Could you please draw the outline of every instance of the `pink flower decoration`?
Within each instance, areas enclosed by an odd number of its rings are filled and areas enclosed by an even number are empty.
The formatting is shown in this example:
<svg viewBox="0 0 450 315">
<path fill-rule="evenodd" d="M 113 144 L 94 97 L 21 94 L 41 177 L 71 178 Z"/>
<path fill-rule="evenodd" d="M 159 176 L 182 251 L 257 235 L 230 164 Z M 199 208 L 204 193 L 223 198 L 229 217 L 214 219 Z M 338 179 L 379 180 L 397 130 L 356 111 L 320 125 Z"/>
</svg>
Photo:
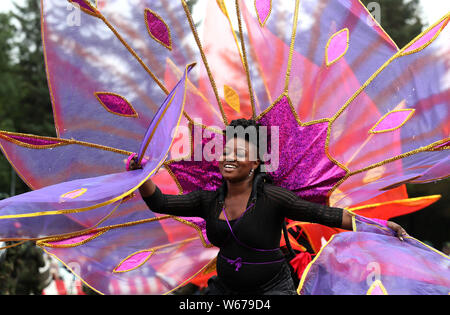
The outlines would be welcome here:
<svg viewBox="0 0 450 315">
<path fill-rule="evenodd" d="M 140 251 L 133 254 L 129 256 L 118 265 L 113 271 L 115 273 L 125 272 L 133 270 L 139 267 L 145 263 L 153 254 L 153 251 L 149 251 L 145 250 L 144 251 Z"/>
<path fill-rule="evenodd" d="M 336 62 L 343 57 L 346 53 L 348 49 L 349 41 L 349 31 L 346 27 L 331 36 L 327 44 L 326 49 L 326 62 L 327 66 L 330 66 Z"/>
<path fill-rule="evenodd" d="M 255 7 L 258 17 L 259 22 L 262 28 L 264 26 L 271 12 L 272 2 L 271 0 L 255 0 Z"/>
<path fill-rule="evenodd" d="M 148 31 L 151 37 L 164 46 L 170 50 L 172 49 L 172 42 L 171 38 L 170 29 L 161 17 L 157 14 L 151 10 L 147 8 L 145 11 L 145 18 Z"/>
<path fill-rule="evenodd" d="M 127 117 L 138 117 L 137 113 L 129 102 L 123 97 L 119 95 L 114 93 L 104 92 L 96 92 L 95 95 L 99 101 L 104 107 L 108 111 L 114 114 Z"/>
<path fill-rule="evenodd" d="M 62 248 L 73 247 L 81 245 L 99 236 L 104 233 L 105 233 L 105 231 L 101 231 L 101 232 L 96 231 L 78 236 L 67 238 L 62 240 L 54 241 L 45 241 L 44 240 L 43 245 L 49 247 Z"/>
<path fill-rule="evenodd" d="M 397 129 L 401 127 L 410 119 L 413 114 L 415 110 L 413 109 L 403 109 L 399 110 L 394 110 L 388 113 L 381 118 L 369 132 L 370 133 L 382 133 L 392 131 Z"/>
<path fill-rule="evenodd" d="M 429 31 L 424 34 L 419 38 L 403 51 L 402 55 L 410 54 L 421 50 L 428 46 L 439 34 L 444 27 L 446 26 L 450 19 L 450 18 L 446 18 L 438 24 L 430 29 Z"/>
<path fill-rule="evenodd" d="M 54 146 L 59 144 L 63 142 L 37 137 L 30 137 L 23 135 L 16 135 L 5 133 L 0 133 L 0 137 L 1 136 L 7 140 L 22 146 L 30 146 L 46 148 L 49 146 Z"/>
</svg>

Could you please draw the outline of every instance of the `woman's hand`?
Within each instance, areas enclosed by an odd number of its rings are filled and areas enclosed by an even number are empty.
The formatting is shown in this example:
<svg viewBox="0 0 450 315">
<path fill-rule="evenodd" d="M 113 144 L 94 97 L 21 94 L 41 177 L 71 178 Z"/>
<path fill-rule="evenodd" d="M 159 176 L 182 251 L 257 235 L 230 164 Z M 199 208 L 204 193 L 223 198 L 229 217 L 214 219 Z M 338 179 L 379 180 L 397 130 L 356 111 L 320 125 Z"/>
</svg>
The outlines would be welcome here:
<svg viewBox="0 0 450 315">
<path fill-rule="evenodd" d="M 398 224 L 394 222 L 390 221 L 387 221 L 386 223 L 387 227 L 394 231 L 395 232 L 397 237 L 402 241 L 405 239 L 402 237 L 407 236 L 407 235 L 406 231 Z"/>
<path fill-rule="evenodd" d="M 142 169 L 142 165 L 140 164 L 138 164 L 138 160 L 137 155 L 134 155 L 131 159 L 127 165 L 127 170 L 130 171 L 140 169 Z"/>
<path fill-rule="evenodd" d="M 408 236 L 406 232 L 401 226 L 394 222 L 381 220 L 383 225 L 385 224 L 387 227 L 394 231 L 397 237 L 402 241 L 404 240 L 404 236 Z M 350 230 L 354 229 L 352 227 L 352 215 L 349 211 L 345 210 L 343 212 L 342 225 L 342 229 Z"/>
<path fill-rule="evenodd" d="M 151 181 L 153 180 L 149 179 L 143 183 L 139 188 L 142 197 L 148 197 L 152 195 L 155 191 L 156 189 L 156 185 Z M 136 154 L 132 154 L 128 159 L 126 167 L 127 171 L 131 171 L 143 168 L 142 164 L 138 164 L 138 158 Z M 143 159 L 144 163 L 146 162 Z"/>
</svg>

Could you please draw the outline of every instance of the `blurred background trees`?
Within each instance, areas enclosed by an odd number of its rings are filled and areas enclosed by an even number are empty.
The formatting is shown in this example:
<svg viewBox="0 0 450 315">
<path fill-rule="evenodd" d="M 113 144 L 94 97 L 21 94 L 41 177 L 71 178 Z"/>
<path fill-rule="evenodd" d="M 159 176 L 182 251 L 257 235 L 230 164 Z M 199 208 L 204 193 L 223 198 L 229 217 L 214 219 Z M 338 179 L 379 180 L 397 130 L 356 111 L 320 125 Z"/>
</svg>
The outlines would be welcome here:
<svg viewBox="0 0 450 315">
<path fill-rule="evenodd" d="M 46 136 L 56 136 L 46 74 L 41 37 L 39 0 L 25 0 L 22 6 L 16 5 L 12 12 L 0 13 L 0 130 L 28 133 Z M 413 236 L 440 250 L 443 248 L 445 242 L 450 241 L 450 178 L 433 183 L 407 186 L 409 197 L 416 197 L 437 194 L 443 195 L 440 201 L 418 212 L 392 220 L 399 223 Z M 36 266 L 41 266 L 41 251 L 28 244 L 15 248 L 0 252 L 0 294 L 27 294 L 41 290 L 42 281 Z M 377 13 L 383 27 L 399 47 L 403 47 L 423 30 L 425 26 L 420 17 L 419 0 L 380 0 L 376 1 L 362 0 L 372 14 Z M 16 174 L 4 156 L 0 153 L 0 199 L 25 192 L 29 190 Z M 25 283 L 21 275 L 26 274 L 29 282 Z M 198 0 L 190 0 L 189 5 L 193 7 Z M 374 4 L 378 4 L 379 12 L 374 12 Z M 27 259 L 33 263 L 24 264 L 22 259 Z"/>
</svg>

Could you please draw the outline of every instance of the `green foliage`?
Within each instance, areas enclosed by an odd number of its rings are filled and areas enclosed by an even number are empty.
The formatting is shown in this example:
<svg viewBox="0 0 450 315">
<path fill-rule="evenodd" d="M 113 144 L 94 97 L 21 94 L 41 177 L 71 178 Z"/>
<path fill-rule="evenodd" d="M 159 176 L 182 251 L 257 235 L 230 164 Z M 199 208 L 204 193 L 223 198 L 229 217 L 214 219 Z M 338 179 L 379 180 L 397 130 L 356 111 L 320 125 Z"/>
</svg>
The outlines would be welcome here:
<svg viewBox="0 0 450 315">
<path fill-rule="evenodd" d="M 18 80 L 15 85 L 16 91 L 19 95 L 18 101 L 10 113 L 14 123 L 15 131 L 41 135 L 52 136 L 56 135 L 53 121 L 53 117 L 49 92 L 47 82 L 41 35 L 39 0 L 27 0 L 22 8 L 16 4 L 16 12 L 12 14 L 13 19 L 19 24 L 20 34 L 17 34 L 17 42 L 14 48 L 18 50 L 17 55 L 18 62 L 15 66 L 15 74 Z"/>
<path fill-rule="evenodd" d="M 56 136 L 50 98 L 47 83 L 40 27 L 40 12 L 38 0 L 27 0 L 22 7 L 17 5 L 14 11 L 4 14 L 0 14 L 0 83 L 0 130 L 28 133 L 47 136 Z M 15 184 L 14 194 L 19 194 L 29 190 L 27 186 L 11 171 L 11 167 L 2 154 L 0 160 L 0 199 L 11 196 L 11 186 Z"/>
<path fill-rule="evenodd" d="M 369 8 L 369 10 L 375 16 L 373 6 L 368 6 L 370 3 L 374 3 L 378 4 L 381 12 L 379 12 L 380 24 L 395 42 L 399 48 L 402 48 L 423 31 L 424 25 L 419 16 L 420 11 L 419 0 L 413 0 L 409 1 L 401 0 L 361 0 L 362 3 Z"/>
<path fill-rule="evenodd" d="M 0 295 L 27 295 L 29 294 L 40 295 L 47 284 L 45 277 L 39 272 L 39 268 L 44 267 L 45 263 L 42 250 L 29 241 L 24 244 L 7 249 L 0 261 Z M 12 243 L 7 243 L 7 245 L 12 245 Z"/>
</svg>

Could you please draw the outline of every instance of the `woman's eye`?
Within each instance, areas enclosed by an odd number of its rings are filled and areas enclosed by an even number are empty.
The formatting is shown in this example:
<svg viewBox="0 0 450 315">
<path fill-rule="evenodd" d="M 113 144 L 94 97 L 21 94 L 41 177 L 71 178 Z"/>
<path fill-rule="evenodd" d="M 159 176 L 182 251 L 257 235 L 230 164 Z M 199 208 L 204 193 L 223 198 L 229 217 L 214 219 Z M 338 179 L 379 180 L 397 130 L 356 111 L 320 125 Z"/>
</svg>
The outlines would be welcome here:
<svg viewBox="0 0 450 315">
<path fill-rule="evenodd" d="M 237 154 L 237 158 L 241 159 L 245 159 L 246 157 L 246 152 L 244 151 L 238 151 Z"/>
</svg>

